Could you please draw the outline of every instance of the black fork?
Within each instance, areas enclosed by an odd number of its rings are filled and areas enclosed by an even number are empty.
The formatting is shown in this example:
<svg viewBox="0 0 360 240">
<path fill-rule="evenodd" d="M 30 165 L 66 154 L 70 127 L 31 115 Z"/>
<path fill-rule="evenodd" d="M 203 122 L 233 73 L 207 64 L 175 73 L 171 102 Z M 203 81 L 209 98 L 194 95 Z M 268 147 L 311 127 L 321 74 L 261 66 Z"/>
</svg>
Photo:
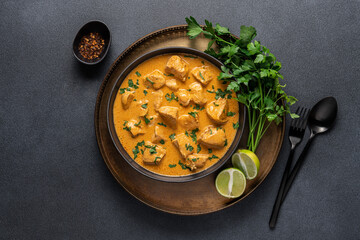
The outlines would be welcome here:
<svg viewBox="0 0 360 240">
<path fill-rule="evenodd" d="M 300 117 L 292 120 L 290 125 L 289 138 L 291 144 L 291 148 L 287 163 L 285 168 L 280 186 L 278 192 L 276 200 L 274 204 L 271 216 L 269 223 L 270 228 L 272 229 L 275 227 L 279 212 L 283 198 L 286 182 L 289 175 L 295 148 L 301 141 L 304 135 L 306 129 L 307 123 L 307 118 L 309 113 L 309 109 L 303 107 L 299 107 L 295 113 Z"/>
</svg>

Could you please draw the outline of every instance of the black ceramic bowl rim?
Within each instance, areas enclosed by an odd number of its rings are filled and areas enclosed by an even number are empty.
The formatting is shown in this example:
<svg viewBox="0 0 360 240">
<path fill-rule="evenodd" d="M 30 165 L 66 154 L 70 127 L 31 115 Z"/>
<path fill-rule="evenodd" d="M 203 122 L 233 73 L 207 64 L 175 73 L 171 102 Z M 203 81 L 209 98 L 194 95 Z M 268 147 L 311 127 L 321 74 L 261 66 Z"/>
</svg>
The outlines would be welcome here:
<svg viewBox="0 0 360 240">
<path fill-rule="evenodd" d="M 233 154 L 237 147 L 243 134 L 245 124 L 246 112 L 245 106 L 239 103 L 239 111 L 243 106 L 243 124 L 239 127 L 235 136 L 234 140 L 225 155 L 214 164 L 205 170 L 192 174 L 181 176 L 177 176 L 163 175 L 152 172 L 141 166 L 130 156 L 123 147 L 116 133 L 113 117 L 113 105 L 119 88 L 126 76 L 135 68 L 140 64 L 149 59 L 156 56 L 166 54 L 186 53 L 195 55 L 205 59 L 219 68 L 224 65 L 219 60 L 203 52 L 191 48 L 181 47 L 170 47 L 158 49 L 147 53 L 134 60 L 130 65 L 129 64 L 119 76 L 111 91 L 108 101 L 107 112 L 107 124 L 110 136 L 117 150 L 124 159 L 136 170 L 140 173 L 150 178 L 161 181 L 168 182 L 187 182 L 196 180 L 204 177 L 214 172 L 224 165 Z"/>
<path fill-rule="evenodd" d="M 99 20 L 91 20 L 82 26 L 77 33 L 73 41 L 73 53 L 76 59 L 80 62 L 84 64 L 90 65 L 94 65 L 100 63 L 106 56 L 110 47 L 111 43 L 111 33 L 107 25 L 103 22 Z M 82 38 L 81 37 L 85 35 L 83 34 L 81 34 L 87 26 L 94 23 L 98 23 L 98 24 L 102 25 L 103 29 L 109 34 L 108 41 L 107 43 L 105 38 L 105 48 L 101 54 L 100 53 L 101 57 L 95 61 L 88 60 L 88 62 L 85 58 L 83 59 L 81 58 L 75 53 L 78 52 L 77 47 L 78 49 L 78 44 L 76 44 L 77 40 Z"/>
</svg>

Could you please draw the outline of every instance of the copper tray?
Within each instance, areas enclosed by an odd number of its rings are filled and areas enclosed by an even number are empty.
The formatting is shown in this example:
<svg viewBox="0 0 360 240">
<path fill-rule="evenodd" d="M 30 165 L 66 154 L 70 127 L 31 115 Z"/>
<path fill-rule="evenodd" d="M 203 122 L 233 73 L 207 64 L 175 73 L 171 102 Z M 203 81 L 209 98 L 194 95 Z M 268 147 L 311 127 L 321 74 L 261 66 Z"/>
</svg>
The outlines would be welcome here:
<svg viewBox="0 0 360 240">
<path fill-rule="evenodd" d="M 167 183 L 151 179 L 141 174 L 131 167 L 120 155 L 114 146 L 108 131 L 106 118 L 107 110 L 107 102 L 113 86 L 124 68 L 137 58 L 147 52 L 164 47 L 181 46 L 193 48 L 203 51 L 207 46 L 209 40 L 201 36 L 191 41 L 186 35 L 186 25 L 179 25 L 158 30 L 141 38 L 128 47 L 116 60 L 111 66 L 106 75 L 98 92 L 95 110 L 95 128 L 96 136 L 99 148 L 105 162 L 111 172 L 118 182 L 133 196 L 144 203 L 154 208 L 170 213 L 184 215 L 193 215 L 204 214 L 217 211 L 230 206 L 242 200 L 258 187 L 268 174 L 272 168 L 276 160 L 280 150 L 284 136 L 285 120 L 280 126 L 271 125 L 263 138 L 256 152 L 261 162 L 260 170 L 257 178 L 247 182 L 247 186 L 243 195 L 237 199 L 227 199 L 218 194 L 214 185 L 215 178 L 218 172 L 216 172 L 196 181 L 184 183 Z M 247 137 L 247 133 L 244 133 L 238 148 L 244 147 Z M 228 162 L 224 167 L 231 166 Z"/>
</svg>

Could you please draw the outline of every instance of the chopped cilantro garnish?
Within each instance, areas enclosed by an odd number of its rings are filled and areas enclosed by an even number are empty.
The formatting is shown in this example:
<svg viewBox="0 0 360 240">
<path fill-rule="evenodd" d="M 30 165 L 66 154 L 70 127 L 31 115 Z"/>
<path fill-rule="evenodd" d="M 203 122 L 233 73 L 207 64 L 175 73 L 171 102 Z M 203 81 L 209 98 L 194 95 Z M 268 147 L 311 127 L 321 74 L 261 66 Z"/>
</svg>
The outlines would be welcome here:
<svg viewBox="0 0 360 240">
<path fill-rule="evenodd" d="M 145 145 L 145 141 L 144 140 L 142 141 L 137 143 L 137 146 L 141 146 Z"/>
<path fill-rule="evenodd" d="M 179 160 L 178 164 L 180 165 L 183 170 L 190 169 L 188 170 L 192 170 L 180 161 L 182 160 Z"/>
<path fill-rule="evenodd" d="M 148 92 L 145 90 L 143 90 L 144 95 L 146 96 Z"/>
<path fill-rule="evenodd" d="M 172 140 L 176 139 L 175 138 L 175 133 L 172 134 L 168 137 Z"/>
<path fill-rule="evenodd" d="M 210 158 L 209 156 L 209 160 L 214 159 L 218 159 L 219 157 L 213 154 Z"/>
<path fill-rule="evenodd" d="M 197 152 L 198 154 L 201 150 L 201 147 L 199 143 L 197 146 Z"/>
<path fill-rule="evenodd" d="M 160 141 L 161 144 L 164 144 L 165 142 L 162 138 Z"/>
<path fill-rule="evenodd" d="M 133 79 L 128 79 L 128 86 L 134 88 L 134 84 L 132 80 Z"/>
<path fill-rule="evenodd" d="M 147 76 L 146 79 L 148 81 L 153 85 L 154 83 L 155 82 L 151 81 Z"/>
<path fill-rule="evenodd" d="M 173 74 L 166 74 L 164 73 L 165 76 L 169 76 L 170 77 L 175 75 Z"/>
<path fill-rule="evenodd" d="M 189 112 L 188 114 L 195 118 L 196 118 L 198 113 L 194 111 L 195 112 Z"/>
<path fill-rule="evenodd" d="M 225 139 L 224 147 L 225 146 L 229 145 L 228 144 L 227 139 Z"/>
<path fill-rule="evenodd" d="M 141 123 L 141 120 L 137 123 L 133 125 L 136 126 L 138 127 Z"/>
<path fill-rule="evenodd" d="M 205 80 L 201 72 L 199 70 L 199 75 L 205 82 Z"/>
<path fill-rule="evenodd" d="M 239 123 L 237 122 L 238 123 L 233 123 L 233 127 L 234 129 L 238 129 L 239 127 Z"/>
<path fill-rule="evenodd" d="M 177 166 L 176 164 L 169 164 L 169 168 L 173 168 Z"/>
<path fill-rule="evenodd" d="M 172 91 L 171 96 L 168 92 L 165 96 L 166 100 L 170 102 L 173 100 L 178 101 L 178 96 L 177 98 L 173 92 Z"/>
<path fill-rule="evenodd" d="M 227 114 L 227 116 L 231 116 L 229 117 L 236 115 L 236 113 L 234 112 L 230 112 L 230 110 Z"/>
<path fill-rule="evenodd" d="M 195 150 L 194 149 L 190 144 L 185 144 L 185 146 L 186 150 L 191 151 Z"/>
<path fill-rule="evenodd" d="M 168 126 L 163 123 L 159 123 L 157 124 L 165 127 L 166 127 Z"/>
<path fill-rule="evenodd" d="M 137 70 L 135 73 L 139 78 L 141 75 Z"/>
<path fill-rule="evenodd" d="M 134 155 L 134 161 L 136 159 L 139 152 L 138 146 L 137 146 L 133 149 L 132 150 L 132 151 Z"/>
<path fill-rule="evenodd" d="M 154 147 L 150 148 L 150 151 L 149 149 L 150 154 L 154 154 L 157 153 L 156 148 L 156 146 L 152 146 Z"/>
<path fill-rule="evenodd" d="M 162 158 L 158 156 L 156 157 L 155 158 L 154 162 L 156 165 L 158 157 L 160 159 Z M 151 151 L 151 150 L 150 149 L 150 151 Z"/>
<path fill-rule="evenodd" d="M 145 115 L 144 118 L 146 124 L 149 124 L 151 119 L 149 119 L 148 120 L 147 115 Z"/>
<path fill-rule="evenodd" d="M 147 109 L 148 105 L 147 107 L 147 103 L 140 106 L 143 107 L 141 108 Z"/>
<path fill-rule="evenodd" d="M 208 152 L 211 153 L 212 153 L 212 149 L 208 149 Z"/>
<path fill-rule="evenodd" d="M 195 143 L 197 143 L 197 139 L 196 132 L 197 132 L 200 130 L 197 128 L 193 130 L 192 131 L 190 135 L 190 136 Z"/>
</svg>

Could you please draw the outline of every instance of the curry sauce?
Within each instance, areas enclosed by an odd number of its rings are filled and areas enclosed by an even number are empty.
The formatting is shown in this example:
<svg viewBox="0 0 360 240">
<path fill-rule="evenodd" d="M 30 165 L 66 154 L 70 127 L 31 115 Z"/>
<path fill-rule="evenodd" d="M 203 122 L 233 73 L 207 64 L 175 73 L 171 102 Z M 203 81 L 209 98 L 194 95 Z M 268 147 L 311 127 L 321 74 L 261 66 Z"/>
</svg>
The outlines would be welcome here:
<svg viewBox="0 0 360 240">
<path fill-rule="evenodd" d="M 239 106 L 237 101 L 232 99 L 232 92 L 226 90 L 227 83 L 216 79 L 221 71 L 206 60 L 196 56 L 183 54 L 166 54 L 151 58 L 137 66 L 125 79 L 121 85 L 116 97 L 113 110 L 114 122 L 117 135 L 122 145 L 127 152 L 138 164 L 147 169 L 158 174 L 175 176 L 186 175 L 205 170 L 222 158 L 228 150 L 234 139 L 239 125 Z"/>
</svg>

